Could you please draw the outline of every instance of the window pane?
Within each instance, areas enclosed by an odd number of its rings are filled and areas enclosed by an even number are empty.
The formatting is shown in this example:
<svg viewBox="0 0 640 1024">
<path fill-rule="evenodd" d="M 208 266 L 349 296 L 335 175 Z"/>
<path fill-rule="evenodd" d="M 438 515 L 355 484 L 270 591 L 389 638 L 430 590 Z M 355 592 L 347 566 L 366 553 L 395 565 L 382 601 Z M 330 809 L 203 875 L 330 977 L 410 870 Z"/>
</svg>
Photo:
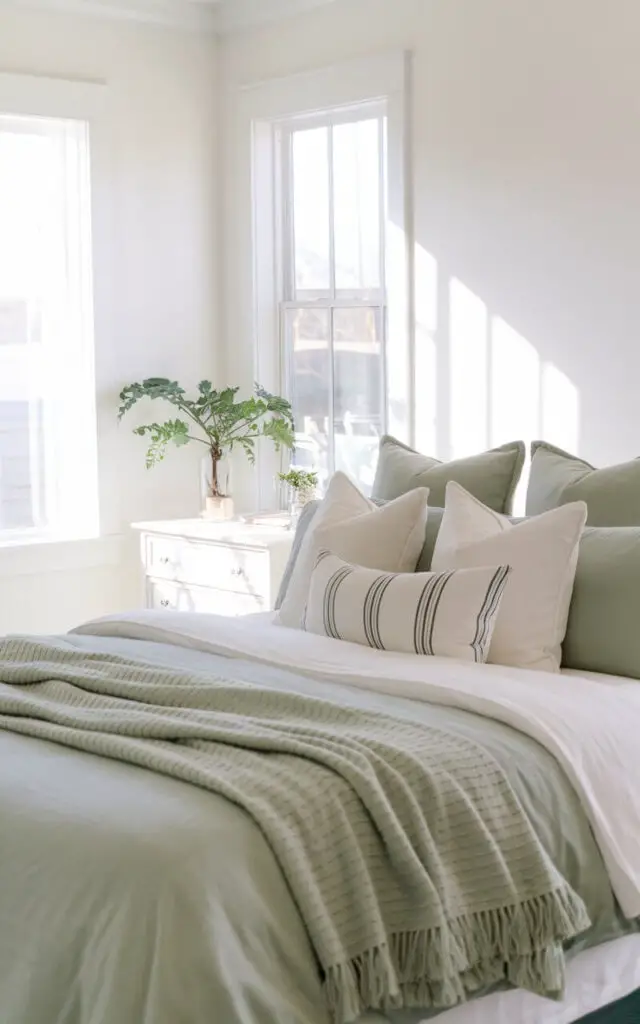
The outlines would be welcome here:
<svg viewBox="0 0 640 1024">
<path fill-rule="evenodd" d="M 42 483 L 39 479 L 40 464 L 39 455 L 42 440 L 41 431 L 42 425 L 39 405 L 32 405 L 25 401 L 0 401 L 0 530 L 28 529 L 41 525 L 42 511 L 38 503 L 42 492 Z"/>
<path fill-rule="evenodd" d="M 330 261 L 328 148 L 328 128 L 320 128 L 293 132 L 293 178 L 294 208 L 295 285 L 297 290 L 329 290 L 331 286 Z"/>
<path fill-rule="evenodd" d="M 88 155 L 88 131 L 84 122 L 0 115 L 0 530 L 45 529 L 65 536 L 85 536 L 94 532 L 97 519 L 97 478 L 95 468 L 95 393 L 92 368 L 91 286 Z"/>
<path fill-rule="evenodd" d="M 382 311 L 378 308 L 335 308 L 333 315 L 334 337 L 334 402 L 335 468 L 346 472 L 358 481 L 365 491 L 370 490 L 375 472 L 379 438 L 384 428 L 383 381 Z"/>
<path fill-rule="evenodd" d="M 380 273 L 381 245 L 380 205 L 382 184 L 380 180 L 379 119 L 336 125 L 333 132 L 334 197 L 336 288 L 346 290 L 375 290 L 381 287 Z"/>
<path fill-rule="evenodd" d="M 290 389 L 290 399 L 292 403 L 296 428 L 296 451 L 293 461 L 298 468 L 309 468 L 318 472 L 320 486 L 324 486 L 331 471 L 331 462 L 329 436 L 330 408 L 330 312 L 326 309 L 305 309 L 287 310 L 287 331 Z"/>
</svg>

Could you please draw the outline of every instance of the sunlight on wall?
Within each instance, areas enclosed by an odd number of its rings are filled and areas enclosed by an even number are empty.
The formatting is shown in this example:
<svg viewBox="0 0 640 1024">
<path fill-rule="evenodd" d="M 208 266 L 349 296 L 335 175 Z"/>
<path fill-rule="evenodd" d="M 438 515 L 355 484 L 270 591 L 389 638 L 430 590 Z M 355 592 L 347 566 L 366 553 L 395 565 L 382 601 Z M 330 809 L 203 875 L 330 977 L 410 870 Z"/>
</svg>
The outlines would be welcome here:
<svg viewBox="0 0 640 1024">
<path fill-rule="evenodd" d="M 414 376 L 415 398 L 414 431 L 415 444 L 418 450 L 431 454 L 437 451 L 438 377 L 436 334 L 438 323 L 438 269 L 436 259 L 420 246 L 416 244 L 414 257 L 415 271 L 415 304 L 416 318 Z"/>
<path fill-rule="evenodd" d="M 579 443 L 580 402 L 578 390 L 568 377 L 552 363 L 547 363 L 543 366 L 542 377 L 542 392 L 541 396 L 542 410 L 541 437 L 553 444 L 565 449 L 572 453 L 578 452 Z"/>
<path fill-rule="evenodd" d="M 530 342 L 499 317 L 493 317 L 492 322 L 491 350 L 492 354 L 491 387 L 491 444 L 495 446 L 514 440 L 523 440 L 529 450 L 530 442 L 540 436 L 541 418 L 541 366 L 539 354 Z M 527 459 L 514 499 L 513 511 L 517 515 L 524 515 L 529 472 L 529 463 Z"/>
<path fill-rule="evenodd" d="M 574 452 L 579 452 L 580 402 L 578 390 L 568 376 L 552 363 L 542 360 L 535 346 L 501 317 L 492 314 L 483 300 L 456 277 L 440 281 L 437 260 L 419 245 L 414 253 L 416 319 L 414 369 L 415 393 L 415 444 L 417 449 L 445 460 L 459 458 L 515 440 L 523 440 L 527 446 L 535 439 L 543 439 Z M 402 390 L 404 367 L 402 356 L 396 358 L 390 345 L 389 357 L 397 391 L 397 405 L 406 403 Z M 523 512 L 528 473 L 528 459 L 515 502 L 515 512 Z M 444 285 L 445 289 L 441 310 L 438 299 Z M 448 346 L 448 351 L 439 352 L 439 345 Z"/>
<path fill-rule="evenodd" d="M 488 347 L 488 315 L 486 306 L 483 301 L 455 277 L 449 284 L 450 346 L 450 447 L 452 459 L 463 457 L 488 447 L 489 356 Z"/>
<path fill-rule="evenodd" d="M 574 452 L 579 452 L 580 399 L 577 389 L 567 375 L 550 362 L 543 362 L 534 345 L 501 317 L 491 315 L 482 299 L 455 277 L 449 283 L 449 451 L 439 457 L 458 458 L 514 440 L 523 440 L 528 446 L 532 440 L 543 439 Z M 527 462 L 513 507 L 517 514 L 523 512 L 529 470 Z"/>
<path fill-rule="evenodd" d="M 534 346 L 500 317 L 493 317 L 491 332 L 492 365 L 491 370 L 491 444 L 498 445 L 516 439 L 524 439 L 527 443 L 540 435 L 540 358 Z"/>
</svg>

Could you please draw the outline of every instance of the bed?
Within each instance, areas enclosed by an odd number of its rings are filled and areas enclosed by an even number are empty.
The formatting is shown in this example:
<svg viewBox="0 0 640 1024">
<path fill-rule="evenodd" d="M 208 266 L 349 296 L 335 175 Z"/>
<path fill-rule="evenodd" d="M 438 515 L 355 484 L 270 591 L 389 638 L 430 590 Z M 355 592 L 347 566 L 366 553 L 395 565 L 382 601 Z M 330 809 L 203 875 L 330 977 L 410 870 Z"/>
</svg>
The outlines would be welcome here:
<svg viewBox="0 0 640 1024">
<path fill-rule="evenodd" d="M 38 692 L 42 677 L 21 677 L 19 687 L 8 670 L 6 642 L 0 687 L 0 921 L 0 1020 L 15 1024 L 330 1024 L 317 955 L 289 878 L 285 878 L 273 845 L 248 811 L 228 797 L 159 770 L 151 771 L 126 737 L 103 748 L 90 701 L 80 709 L 64 689 Z M 233 675 L 238 685 L 299 692 L 359 708 L 360 703 L 402 718 L 455 721 L 456 730 L 481 741 L 502 768 L 548 856 L 584 902 L 591 924 L 566 944 L 566 983 L 562 997 L 552 1000 L 498 982 L 454 1009 L 398 1010 L 362 1015 L 359 1024 L 412 1024 L 437 1019 L 438 1024 L 620 1024 L 640 1018 L 640 804 L 633 794 L 639 771 L 640 688 L 621 679 L 567 673 L 561 678 L 522 670 L 389 654 L 281 627 L 267 614 L 232 620 L 203 615 L 147 612 L 89 622 L 67 636 L 45 642 L 61 656 L 121 659 L 201 677 Z M 177 742 L 173 735 L 158 739 L 174 757 Z M 272 762 L 264 750 L 265 774 Z"/>
</svg>

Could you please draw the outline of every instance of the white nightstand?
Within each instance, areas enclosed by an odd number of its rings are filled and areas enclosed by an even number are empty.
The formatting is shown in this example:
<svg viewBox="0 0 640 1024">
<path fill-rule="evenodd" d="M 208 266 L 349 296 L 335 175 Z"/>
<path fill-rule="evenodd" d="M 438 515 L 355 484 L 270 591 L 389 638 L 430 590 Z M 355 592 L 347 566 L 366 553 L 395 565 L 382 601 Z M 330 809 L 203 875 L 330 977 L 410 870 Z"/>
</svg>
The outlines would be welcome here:
<svg viewBox="0 0 640 1024">
<path fill-rule="evenodd" d="M 274 604 L 293 540 L 294 531 L 281 527 L 268 527 L 232 521 L 219 523 L 196 519 L 137 523 L 132 527 L 141 533 L 141 555 L 145 579 L 145 604 L 147 608 L 181 610 L 237 616 L 272 609 Z"/>
</svg>

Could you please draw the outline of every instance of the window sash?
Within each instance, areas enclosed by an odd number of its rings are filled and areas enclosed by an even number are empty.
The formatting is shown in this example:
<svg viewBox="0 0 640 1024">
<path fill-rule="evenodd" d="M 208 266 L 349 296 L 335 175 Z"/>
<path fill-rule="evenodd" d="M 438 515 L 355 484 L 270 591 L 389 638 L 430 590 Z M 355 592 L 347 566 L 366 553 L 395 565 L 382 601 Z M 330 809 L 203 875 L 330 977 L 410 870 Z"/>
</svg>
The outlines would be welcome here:
<svg viewBox="0 0 640 1024">
<path fill-rule="evenodd" d="M 387 103 L 382 101 L 374 101 L 291 119 L 274 125 L 274 143 L 277 153 L 276 172 L 280 181 L 278 211 L 282 228 L 277 246 L 281 278 L 280 286 L 282 301 L 293 301 L 299 298 L 350 299 L 375 297 L 371 294 L 377 291 L 386 299 L 386 255 L 387 247 L 386 228 L 388 213 L 387 190 Z M 380 285 L 378 289 L 345 289 L 336 287 L 336 272 L 334 160 L 334 127 L 370 120 L 377 121 L 378 127 L 379 259 Z M 330 285 L 328 289 L 299 289 L 296 285 L 293 148 L 293 138 L 296 133 L 314 128 L 326 128 L 328 132 L 328 149 L 327 160 L 329 211 L 329 263 Z"/>
<path fill-rule="evenodd" d="M 93 351 L 93 332 L 89 160 L 89 127 L 86 121 L 0 114 L 0 134 L 45 136 L 55 143 L 55 169 L 60 176 L 50 240 L 60 247 L 61 257 L 54 260 L 59 269 L 55 279 L 44 277 L 44 290 L 32 291 L 28 284 L 15 298 L 30 303 L 35 297 L 43 303 L 42 335 L 37 343 L 0 346 L 0 367 L 12 365 L 19 378 L 28 380 L 27 394 L 10 383 L 9 373 L 5 373 L 5 401 L 28 401 L 32 520 L 34 526 L 0 528 L 0 543 L 8 544 L 37 539 L 80 538 L 98 534 L 97 453 Z"/>
</svg>

